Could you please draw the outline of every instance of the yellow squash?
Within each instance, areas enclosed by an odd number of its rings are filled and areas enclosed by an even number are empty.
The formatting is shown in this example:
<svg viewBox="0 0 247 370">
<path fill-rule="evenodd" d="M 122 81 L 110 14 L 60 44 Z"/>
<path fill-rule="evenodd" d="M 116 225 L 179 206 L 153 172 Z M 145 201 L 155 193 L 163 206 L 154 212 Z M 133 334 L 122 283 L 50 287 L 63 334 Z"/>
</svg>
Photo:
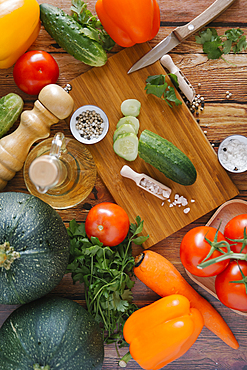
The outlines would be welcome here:
<svg viewBox="0 0 247 370">
<path fill-rule="evenodd" d="M 40 14 L 39 5 L 36 0 L 0 0 L 0 69 L 5 69 L 11 67 L 17 60 L 28 49 L 38 36 L 40 28 Z"/>
</svg>

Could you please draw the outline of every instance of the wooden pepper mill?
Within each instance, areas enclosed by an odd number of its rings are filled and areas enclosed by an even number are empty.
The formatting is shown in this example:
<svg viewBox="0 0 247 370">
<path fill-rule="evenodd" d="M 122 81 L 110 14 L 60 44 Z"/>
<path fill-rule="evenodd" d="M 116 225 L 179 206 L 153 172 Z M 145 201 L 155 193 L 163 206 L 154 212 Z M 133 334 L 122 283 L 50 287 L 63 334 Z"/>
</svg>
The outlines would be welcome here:
<svg viewBox="0 0 247 370">
<path fill-rule="evenodd" d="M 34 108 L 29 111 L 24 111 L 21 115 L 20 125 L 18 127 L 14 132 L 6 136 L 0 140 L 0 191 L 4 189 L 8 181 L 12 179 L 17 171 L 21 170 L 31 147 L 36 140 L 47 138 L 50 134 L 50 127 L 61 120 L 67 118 L 73 110 L 74 102 L 72 98 L 65 89 L 55 84 L 51 84 L 44 87 L 40 92 L 38 96 L 38 100 L 34 102 Z"/>
</svg>

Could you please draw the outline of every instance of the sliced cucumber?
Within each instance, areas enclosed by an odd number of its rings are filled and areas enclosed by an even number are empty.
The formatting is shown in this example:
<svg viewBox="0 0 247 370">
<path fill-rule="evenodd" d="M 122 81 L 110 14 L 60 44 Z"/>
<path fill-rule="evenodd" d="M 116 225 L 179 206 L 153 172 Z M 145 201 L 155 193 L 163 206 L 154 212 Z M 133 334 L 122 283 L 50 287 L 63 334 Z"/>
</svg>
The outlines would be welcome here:
<svg viewBox="0 0 247 370">
<path fill-rule="evenodd" d="M 137 158 L 138 152 L 138 138 L 136 134 L 132 133 L 124 133 L 126 134 L 119 135 L 113 144 L 113 148 L 116 154 L 128 161 L 133 161 Z"/>
<path fill-rule="evenodd" d="M 119 128 L 121 125 L 126 124 L 131 124 L 133 127 L 136 135 L 137 133 L 138 135 L 139 126 L 139 122 L 138 118 L 137 118 L 133 116 L 124 116 L 126 117 L 122 117 L 118 122 L 116 128 Z"/>
<path fill-rule="evenodd" d="M 124 116 L 132 116 L 136 117 L 139 115 L 141 107 L 141 103 L 136 99 L 128 99 L 124 101 L 123 101 L 121 105 L 121 111 Z"/>
<path fill-rule="evenodd" d="M 119 135 L 127 133 L 132 133 L 136 134 L 135 133 L 134 127 L 130 124 L 126 123 L 127 124 L 123 124 L 116 129 L 113 136 L 113 141 L 115 141 Z"/>
</svg>

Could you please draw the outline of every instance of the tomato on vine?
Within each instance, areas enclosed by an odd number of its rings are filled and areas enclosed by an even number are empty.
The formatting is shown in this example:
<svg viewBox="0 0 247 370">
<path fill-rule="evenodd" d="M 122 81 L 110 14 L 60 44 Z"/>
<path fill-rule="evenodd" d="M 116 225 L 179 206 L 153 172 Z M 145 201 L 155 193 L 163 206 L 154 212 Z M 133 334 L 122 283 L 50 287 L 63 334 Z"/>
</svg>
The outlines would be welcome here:
<svg viewBox="0 0 247 370">
<path fill-rule="evenodd" d="M 231 246 L 231 250 L 236 253 L 241 253 L 239 252 L 247 253 L 247 214 L 241 214 L 233 218 L 226 224 L 224 232 L 224 235 L 226 239 L 230 244 Z"/>
<path fill-rule="evenodd" d="M 130 224 L 128 215 L 123 208 L 118 205 L 114 203 L 108 202 L 103 202 L 93 207 L 89 212 L 85 222 L 85 229 L 86 233 L 89 238 L 96 237 L 102 242 L 104 246 L 108 246 L 112 247 L 117 245 L 121 243 L 126 237 L 128 233 Z"/>
<path fill-rule="evenodd" d="M 241 311 L 247 312 L 247 261 L 241 261 L 232 260 L 229 264 L 220 274 L 216 276 L 215 285 L 216 293 L 220 301 L 226 306 L 233 309 Z"/>
<path fill-rule="evenodd" d="M 200 226 L 194 228 L 187 232 L 182 240 L 180 247 L 180 258 L 183 265 L 190 273 L 197 276 L 206 277 L 213 276 L 218 274 L 226 268 L 229 263 L 229 259 L 224 260 L 220 262 L 214 263 L 204 268 L 197 267 L 197 266 L 205 260 L 209 261 L 217 257 L 222 256 L 223 252 L 227 252 L 227 248 L 224 246 L 226 241 L 223 234 L 218 230 L 213 227 L 207 226 Z"/>
</svg>

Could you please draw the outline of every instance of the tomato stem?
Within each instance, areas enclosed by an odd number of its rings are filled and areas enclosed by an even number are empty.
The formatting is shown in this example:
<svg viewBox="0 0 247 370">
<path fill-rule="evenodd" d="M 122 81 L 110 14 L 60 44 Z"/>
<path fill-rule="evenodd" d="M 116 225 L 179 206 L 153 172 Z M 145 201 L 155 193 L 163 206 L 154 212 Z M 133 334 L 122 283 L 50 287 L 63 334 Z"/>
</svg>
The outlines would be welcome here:
<svg viewBox="0 0 247 370">
<path fill-rule="evenodd" d="M 232 281 L 229 282 L 231 283 L 235 283 L 239 284 L 237 283 L 243 284 L 245 285 L 246 295 L 247 293 L 247 276 L 245 276 L 241 268 L 238 263 L 238 260 L 237 262 L 238 266 L 241 274 L 243 278 L 242 280 Z"/>
<path fill-rule="evenodd" d="M 231 252 L 230 246 L 228 242 L 224 240 L 218 242 L 218 236 L 220 225 L 219 226 L 215 234 L 213 242 L 206 237 L 206 234 L 204 238 L 208 243 L 211 247 L 209 252 L 208 254 L 203 260 L 199 266 L 198 264 L 198 268 L 200 268 L 201 264 L 202 264 L 210 258 L 215 251 L 217 251 L 223 254 L 226 254 Z M 225 247 L 227 250 L 227 252 L 220 248 Z"/>
<path fill-rule="evenodd" d="M 234 239 L 226 238 L 232 242 L 242 243 L 242 246 L 240 251 L 241 253 L 247 244 L 247 236 L 246 227 L 244 227 L 244 234 L 243 239 Z"/>
<path fill-rule="evenodd" d="M 211 247 L 209 252 L 207 256 L 203 259 L 201 263 L 197 265 L 197 268 L 202 269 L 217 263 L 230 259 L 240 260 L 247 261 L 247 254 L 243 253 L 235 253 L 231 250 L 231 246 L 230 245 L 227 241 L 223 240 L 218 242 L 217 239 L 220 226 L 220 224 L 214 236 L 214 240 L 212 241 L 205 237 L 204 238 L 209 244 Z M 244 238 L 242 239 L 234 240 L 228 239 L 231 241 L 235 241 L 244 243 L 241 249 L 241 252 L 245 246 L 246 244 L 247 246 L 247 241 L 246 226 L 244 229 Z M 219 251 L 218 252 L 222 253 L 222 255 L 211 259 L 209 259 L 215 251 Z M 222 249 L 222 247 L 226 248 L 227 252 Z"/>
<path fill-rule="evenodd" d="M 202 269 L 216 263 L 227 260 L 227 259 L 231 259 L 247 261 L 247 254 L 243 253 L 235 253 L 232 251 L 225 253 L 222 255 L 206 261 L 204 263 L 204 261 L 197 266 L 200 269 Z"/>
</svg>

